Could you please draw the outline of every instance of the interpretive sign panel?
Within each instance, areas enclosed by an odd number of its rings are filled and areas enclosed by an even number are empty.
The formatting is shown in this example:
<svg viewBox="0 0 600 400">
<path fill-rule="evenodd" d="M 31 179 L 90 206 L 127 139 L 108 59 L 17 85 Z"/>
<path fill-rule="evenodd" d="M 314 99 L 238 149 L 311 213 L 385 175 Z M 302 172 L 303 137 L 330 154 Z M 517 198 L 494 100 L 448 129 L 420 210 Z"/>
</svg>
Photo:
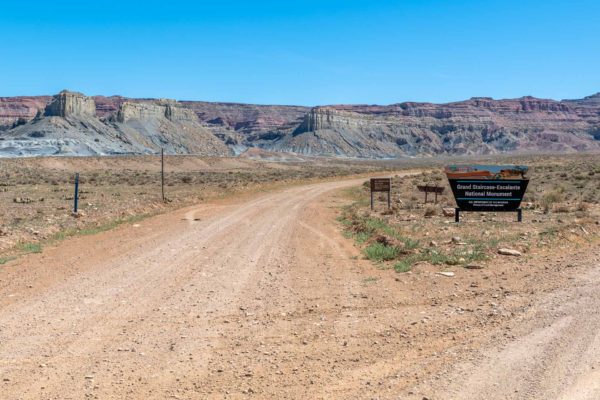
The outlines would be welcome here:
<svg viewBox="0 0 600 400">
<path fill-rule="evenodd" d="M 371 202 L 371 208 L 373 211 L 374 205 L 374 192 L 387 192 L 387 196 L 388 210 L 391 206 L 391 178 L 370 178 Z"/>
<path fill-rule="evenodd" d="M 371 191 L 374 192 L 390 192 L 391 190 L 391 178 L 371 178 L 370 183 Z"/>
<path fill-rule="evenodd" d="M 495 166 L 483 165 L 469 165 L 463 166 L 454 165 L 448 166 L 445 170 L 459 210 L 464 211 L 518 211 L 529 181 L 525 176 L 528 168 L 524 166 L 508 165 Z"/>
<path fill-rule="evenodd" d="M 457 205 L 461 210 L 468 211 L 515 211 L 520 205 L 528 184 L 528 180 L 518 180 L 514 181 L 500 180 L 481 181 L 477 180 L 457 180 L 451 179 L 450 183 Z"/>
</svg>

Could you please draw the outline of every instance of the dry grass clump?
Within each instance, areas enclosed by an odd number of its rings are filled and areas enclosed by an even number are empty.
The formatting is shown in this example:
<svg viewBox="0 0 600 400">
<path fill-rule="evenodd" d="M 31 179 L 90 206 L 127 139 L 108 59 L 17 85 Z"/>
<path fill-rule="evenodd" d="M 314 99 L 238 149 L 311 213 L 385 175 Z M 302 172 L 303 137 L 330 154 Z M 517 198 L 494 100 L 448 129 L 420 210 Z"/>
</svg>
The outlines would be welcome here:
<svg viewBox="0 0 600 400">
<path fill-rule="evenodd" d="M 424 215 L 426 217 L 432 217 L 438 214 L 438 210 L 437 207 L 430 205 L 425 206 Z"/>
<path fill-rule="evenodd" d="M 553 190 L 543 194 L 539 202 L 544 212 L 544 213 L 548 213 L 556 204 L 564 200 L 564 197 L 562 192 L 558 190 Z"/>
</svg>

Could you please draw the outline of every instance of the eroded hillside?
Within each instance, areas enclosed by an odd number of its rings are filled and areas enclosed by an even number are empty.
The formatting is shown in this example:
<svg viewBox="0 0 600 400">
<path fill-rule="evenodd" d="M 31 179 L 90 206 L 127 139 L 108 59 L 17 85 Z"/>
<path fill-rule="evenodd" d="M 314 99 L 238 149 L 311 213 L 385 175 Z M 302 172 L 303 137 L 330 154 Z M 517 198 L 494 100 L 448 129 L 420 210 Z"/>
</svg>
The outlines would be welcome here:
<svg viewBox="0 0 600 400">
<path fill-rule="evenodd" d="M 238 154 L 253 146 L 272 151 L 317 155 L 369 158 L 413 156 L 491 154 L 510 152 L 575 152 L 600 150 L 600 94 L 576 100 L 559 101 L 529 97 L 505 100 L 478 98 L 446 104 L 418 103 L 409 102 L 385 106 L 373 105 L 339 105 L 314 107 L 261 105 L 144 99 L 130 99 L 118 96 L 106 97 L 102 96 L 88 97 L 68 92 L 54 96 L 0 98 L 0 153 L 11 156 L 45 154 L 141 154 L 157 152 L 161 147 L 174 154 L 198 154 L 211 155 Z M 68 98 L 61 106 L 61 98 Z"/>
</svg>

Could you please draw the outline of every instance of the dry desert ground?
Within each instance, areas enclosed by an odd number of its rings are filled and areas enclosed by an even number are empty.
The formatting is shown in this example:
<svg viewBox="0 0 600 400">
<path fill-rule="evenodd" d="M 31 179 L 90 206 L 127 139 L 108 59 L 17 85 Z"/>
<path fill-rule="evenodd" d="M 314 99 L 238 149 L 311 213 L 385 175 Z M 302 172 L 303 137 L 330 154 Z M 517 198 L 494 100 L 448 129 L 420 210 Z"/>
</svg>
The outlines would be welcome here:
<svg viewBox="0 0 600 400">
<path fill-rule="evenodd" d="M 529 164 L 530 186 L 524 200 L 524 221 L 518 224 L 513 213 L 466 213 L 458 225 L 450 211 L 454 203 L 441 167 L 457 160 L 347 161 L 336 159 L 274 159 L 166 157 L 166 204 L 160 193 L 160 163 L 158 157 L 0 159 L 0 399 L 454 399 L 600 399 L 600 245 L 600 156 L 580 155 L 563 156 L 515 156 L 468 158 L 469 162 Z M 369 208 L 366 180 L 373 176 L 393 176 L 392 208 L 388 211 L 383 197 L 377 196 L 374 211 Z M 425 203 L 416 185 L 433 182 L 447 188 L 437 204 Z M 81 174 L 80 214 L 72 215 L 73 173 Z"/>
</svg>

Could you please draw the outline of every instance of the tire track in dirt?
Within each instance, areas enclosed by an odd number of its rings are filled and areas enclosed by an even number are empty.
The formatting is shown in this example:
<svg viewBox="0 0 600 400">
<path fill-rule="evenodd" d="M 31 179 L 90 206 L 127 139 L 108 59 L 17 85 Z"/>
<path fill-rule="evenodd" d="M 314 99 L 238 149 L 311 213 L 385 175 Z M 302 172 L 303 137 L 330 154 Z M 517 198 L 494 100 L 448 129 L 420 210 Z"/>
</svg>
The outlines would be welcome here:
<svg viewBox="0 0 600 400">
<path fill-rule="evenodd" d="M 552 293 L 538 300 L 515 330 L 515 338 L 506 344 L 492 343 L 481 351 L 477 361 L 454 366 L 455 372 L 448 375 L 444 384 L 433 388 L 419 388 L 421 393 L 431 393 L 433 398 L 464 400 L 485 398 L 490 400 L 501 399 L 511 400 L 526 399 L 594 400 L 600 398 L 600 298 L 597 294 L 600 290 L 600 252 L 595 250 L 596 258 L 590 253 L 590 269 L 583 275 L 578 277 L 575 283 L 566 288 Z"/>
<path fill-rule="evenodd" d="M 176 395 L 178 390 L 191 390 L 204 375 L 209 356 L 222 337 L 220 326 L 228 323 L 225 318 L 246 301 L 238 295 L 253 274 L 260 274 L 273 262 L 282 262 L 293 233 L 294 222 L 303 206 L 324 193 L 353 182 L 312 185 L 269 194 L 209 216 L 198 222 L 179 224 L 177 229 L 167 228 L 162 236 L 154 233 L 166 223 L 181 219 L 176 212 L 168 221 L 144 221 L 138 230 L 128 228 L 119 242 L 137 234 L 148 238 L 124 254 L 94 254 L 95 261 L 78 273 L 67 276 L 37 295 L 34 290 L 0 309 L 0 370 L 8 398 L 37 398 L 41 392 L 44 398 L 81 398 L 81 393 L 104 397 L 151 396 Z M 25 265 L 30 260 L 24 259 L 19 262 L 24 268 L 37 268 Z M 94 238 L 80 239 L 85 254 L 85 244 Z M 55 264 L 61 261 L 44 258 L 44 263 Z M 109 232 L 99 240 L 113 241 Z M 188 220 L 197 210 L 189 210 L 185 216 Z M 69 394 L 64 393 L 65 386 L 71 389 Z"/>
<path fill-rule="evenodd" d="M 435 398 L 556 398 L 586 400 L 597 398 L 598 322 L 597 267 L 579 283 L 563 285 L 569 275 L 560 267 L 545 271 L 531 268 L 531 282 L 565 288 L 529 308 L 523 307 L 537 298 L 503 274 L 521 271 L 511 264 L 482 271 L 460 271 L 453 281 L 437 276 L 434 267 L 421 267 L 413 274 L 396 275 L 358 257 L 361 253 L 350 240 L 344 240 L 334 218 L 341 201 L 332 191 L 359 184 L 361 179 L 295 187 L 234 201 L 225 201 L 188 208 L 93 236 L 76 238 L 0 267 L 0 399 L 104 399 L 339 398 L 422 399 L 421 392 Z M 515 293 L 504 304 L 515 312 L 530 310 L 516 318 L 488 317 L 478 298 L 487 294 L 481 282 L 496 282 Z M 493 332 L 500 331 L 521 317 L 526 322 L 506 347 L 490 346 L 474 362 L 453 366 L 453 361 L 463 360 Z M 458 297 L 456 288 L 477 280 L 481 286 Z M 456 375 L 438 373 L 448 367 L 459 368 Z M 543 274 L 552 274 L 552 280 L 542 281 Z M 428 377 L 442 378 L 434 386 Z"/>
</svg>

